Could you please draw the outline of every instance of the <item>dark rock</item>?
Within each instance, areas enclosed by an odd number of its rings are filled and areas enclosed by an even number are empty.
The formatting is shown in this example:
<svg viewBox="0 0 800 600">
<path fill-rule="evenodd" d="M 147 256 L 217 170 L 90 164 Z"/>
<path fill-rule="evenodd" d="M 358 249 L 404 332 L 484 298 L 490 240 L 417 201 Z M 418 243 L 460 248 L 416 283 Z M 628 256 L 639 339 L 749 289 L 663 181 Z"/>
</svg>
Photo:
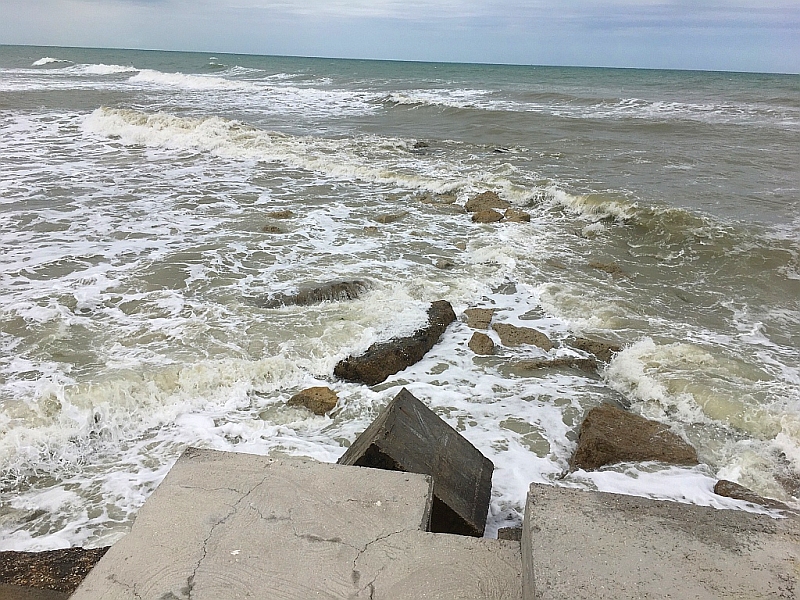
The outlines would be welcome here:
<svg viewBox="0 0 800 600">
<path fill-rule="evenodd" d="M 494 191 L 486 191 L 477 195 L 466 202 L 465 209 L 469 212 L 475 212 L 492 209 L 499 209 L 504 210 L 510 208 L 511 204 L 504 200 L 502 200 Z"/>
<path fill-rule="evenodd" d="M 671 464 L 686 465 L 697 465 L 698 461 L 695 449 L 674 433 L 665 425 L 622 410 L 609 404 L 604 404 L 589 411 L 581 425 L 577 448 L 570 462 L 570 469 L 595 470 L 605 465 L 633 461 L 657 461 Z"/>
<path fill-rule="evenodd" d="M 472 222 L 477 223 L 492 223 L 501 221 L 503 218 L 502 214 L 492 209 L 487 209 L 485 210 L 480 210 L 473 213 L 471 218 Z"/>
<path fill-rule="evenodd" d="M 573 348 L 592 354 L 600 360 L 604 362 L 609 362 L 615 354 L 621 351 L 621 347 L 617 344 L 610 342 L 579 337 L 567 339 L 567 344 Z"/>
<path fill-rule="evenodd" d="M 423 141 L 417 141 L 413 146 L 414 149 L 422 149 L 427 148 L 431 145 L 427 142 Z"/>
<path fill-rule="evenodd" d="M 597 366 L 597 361 L 593 358 L 573 357 L 570 356 L 566 357 L 559 357 L 552 359 L 533 359 L 514 362 L 514 368 L 521 370 L 536 370 L 546 368 L 575 368 L 589 372 L 596 372 Z"/>
<path fill-rule="evenodd" d="M 75 548 L 38 552 L 22 552 L 8 551 L 0 552 L 0 584 L 51 590 L 68 594 L 73 593 L 89 572 L 107 551 L 109 547 L 94 549 Z"/>
<path fill-rule="evenodd" d="M 278 226 L 269 224 L 262 227 L 261 231 L 265 233 L 278 234 L 282 234 L 286 233 L 285 230 Z"/>
<path fill-rule="evenodd" d="M 339 460 L 339 464 L 361 466 L 431 475 L 434 484 L 430 531 L 475 536 L 483 536 L 491 493 L 491 479 L 494 465 L 461 435 L 404 388 L 361 435 L 360 435 Z"/>
<path fill-rule="evenodd" d="M 481 355 L 490 355 L 494 354 L 494 343 L 488 335 L 480 332 L 474 332 L 468 343 L 468 347 L 476 354 Z"/>
<path fill-rule="evenodd" d="M 334 374 L 341 379 L 373 385 L 380 383 L 390 376 L 418 362 L 438 341 L 450 323 L 455 320 L 455 315 L 449 302 L 443 300 L 432 303 L 428 311 L 428 325 L 416 331 L 410 336 L 373 344 L 363 355 L 356 357 L 351 356 L 339 362 L 334 369 Z"/>
<path fill-rule="evenodd" d="M 316 286 L 304 288 L 293 294 L 278 294 L 263 300 L 259 305 L 265 308 L 274 308 L 287 305 L 295 305 L 304 306 L 316 304 L 327 301 L 342 301 L 356 299 L 368 289 L 368 282 L 361 280 L 350 280 L 329 282 Z"/>
<path fill-rule="evenodd" d="M 451 268 L 455 266 L 454 262 L 448 259 L 438 259 L 434 264 L 434 266 L 440 269 L 446 270 Z"/>
<path fill-rule="evenodd" d="M 498 529 L 498 535 L 497 539 L 500 540 L 516 541 L 520 542 L 522 538 L 522 527 L 507 527 Z"/>
<path fill-rule="evenodd" d="M 290 406 L 304 406 L 318 416 L 322 416 L 334 408 L 338 401 L 338 396 L 334 391 L 327 387 L 319 386 L 306 389 L 298 393 L 291 397 L 287 404 Z"/>
<path fill-rule="evenodd" d="M 510 208 L 505 211 L 504 218 L 506 221 L 513 222 L 531 222 L 531 217 L 529 213 L 514 208 Z"/>
<path fill-rule="evenodd" d="M 496 310 L 497 309 L 481 308 L 469 308 L 464 311 L 464 315 L 466 318 L 467 325 L 471 328 L 476 329 L 488 329 L 490 323 Z"/>
<path fill-rule="evenodd" d="M 744 501 L 774 509 L 789 510 L 788 506 L 776 500 L 762 497 L 758 495 L 751 490 L 734 482 L 726 480 L 718 480 L 714 487 L 714 493 L 718 495 Z"/>
<path fill-rule="evenodd" d="M 547 335 L 535 329 L 523 327 L 517 327 L 513 325 L 501 323 L 496 323 L 491 326 L 498 334 L 503 345 L 511 347 L 526 344 L 535 345 L 547 351 L 553 349 L 553 344 Z"/>
</svg>

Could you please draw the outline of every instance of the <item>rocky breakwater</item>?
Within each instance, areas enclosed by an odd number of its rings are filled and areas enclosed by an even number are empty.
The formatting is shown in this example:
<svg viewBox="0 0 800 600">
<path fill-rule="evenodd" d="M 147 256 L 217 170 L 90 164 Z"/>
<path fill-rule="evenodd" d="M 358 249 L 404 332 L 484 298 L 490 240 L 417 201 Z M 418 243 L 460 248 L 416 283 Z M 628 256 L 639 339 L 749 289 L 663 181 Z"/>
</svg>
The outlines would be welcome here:
<svg viewBox="0 0 800 600">
<path fill-rule="evenodd" d="M 334 375 L 341 379 L 373 385 L 383 382 L 386 378 L 418 362 L 439 340 L 446 329 L 456 318 L 452 307 L 449 302 L 442 300 L 432 303 L 428 311 L 428 324 L 407 337 L 395 338 L 386 342 L 379 342 L 369 347 L 365 353 L 359 356 L 351 356 L 339 362 L 334 369 Z"/>
</svg>

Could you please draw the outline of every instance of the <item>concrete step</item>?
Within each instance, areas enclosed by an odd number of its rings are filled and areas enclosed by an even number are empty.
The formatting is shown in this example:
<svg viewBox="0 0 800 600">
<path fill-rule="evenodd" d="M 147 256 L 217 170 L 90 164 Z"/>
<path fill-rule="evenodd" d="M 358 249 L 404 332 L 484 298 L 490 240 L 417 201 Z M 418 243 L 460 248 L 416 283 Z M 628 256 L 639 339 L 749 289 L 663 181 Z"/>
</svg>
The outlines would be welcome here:
<svg viewBox="0 0 800 600">
<path fill-rule="evenodd" d="M 72 600 L 225 600 L 234 598 L 411 600 L 424 598 L 455 599 L 518 599 L 522 598 L 520 544 L 426 532 L 432 505 L 432 482 L 429 476 L 298 460 L 190 449 L 182 456 L 139 512 L 131 532 L 108 551 L 73 595 Z"/>
<path fill-rule="evenodd" d="M 718 598 L 746 600 L 800 599 L 800 522 L 795 515 L 786 512 L 783 518 L 735 510 L 727 510 L 599 492 L 593 492 L 533 484 L 528 497 L 522 539 L 524 600 L 619 600 L 636 599 L 713 600 Z"/>
</svg>

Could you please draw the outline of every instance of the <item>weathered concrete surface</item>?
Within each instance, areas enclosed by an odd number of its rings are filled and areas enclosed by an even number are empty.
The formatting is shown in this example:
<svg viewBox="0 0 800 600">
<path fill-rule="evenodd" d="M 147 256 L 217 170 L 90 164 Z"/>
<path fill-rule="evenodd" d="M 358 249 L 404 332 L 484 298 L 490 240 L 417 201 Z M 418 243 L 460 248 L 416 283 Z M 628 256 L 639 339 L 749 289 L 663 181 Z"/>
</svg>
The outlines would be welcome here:
<svg viewBox="0 0 800 600">
<path fill-rule="evenodd" d="M 746 600 L 800 599 L 800 522 L 795 518 L 774 519 L 769 516 L 619 495 L 534 484 L 530 489 L 525 515 L 522 545 L 524 600 L 636 599 L 711 600 L 719 598 Z"/>
<path fill-rule="evenodd" d="M 493 463 L 467 440 L 408 391 L 404 387 L 338 460 L 339 464 L 369 467 L 430 475 L 434 483 L 430 531 L 475 536 L 483 536 L 491 496 Z"/>
<path fill-rule="evenodd" d="M 361 598 L 407 600 L 414 598 L 520 599 L 521 587 L 513 591 L 520 559 L 507 544 L 452 536 L 440 536 L 422 531 L 428 523 L 432 499 L 432 483 L 428 476 L 289 459 L 190 449 L 185 453 L 141 509 L 131 532 L 110 549 L 72 596 L 72 600 L 218 600 L 245 598 L 343 600 Z M 502 583 L 488 591 L 477 580 L 490 574 Z M 413 582 L 428 582 L 427 596 Z"/>
</svg>

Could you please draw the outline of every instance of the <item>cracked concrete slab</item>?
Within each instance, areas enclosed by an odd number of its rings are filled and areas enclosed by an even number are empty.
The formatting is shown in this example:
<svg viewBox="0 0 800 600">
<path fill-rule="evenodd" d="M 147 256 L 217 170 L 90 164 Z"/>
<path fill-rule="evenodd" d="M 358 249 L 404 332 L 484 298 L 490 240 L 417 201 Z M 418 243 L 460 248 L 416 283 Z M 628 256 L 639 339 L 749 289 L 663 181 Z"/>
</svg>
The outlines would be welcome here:
<svg viewBox="0 0 800 600">
<path fill-rule="evenodd" d="M 520 549 L 501 542 L 426 533 L 432 502 L 432 480 L 425 475 L 260 456 L 190 449 L 183 455 L 140 511 L 131 532 L 110 549 L 72 596 L 73 600 L 225 600 L 230 598 L 319 599 L 338 600 L 364 598 L 401 600 L 423 598 L 519 599 Z M 499 581 L 500 595 L 481 591 Z M 411 582 L 426 582 L 422 589 Z M 517 589 L 516 596 L 505 591 Z"/>
<path fill-rule="evenodd" d="M 718 598 L 733 598 L 743 600 L 800 599 L 800 521 L 793 515 L 777 519 L 767 515 L 605 493 L 534 484 L 530 489 L 525 515 L 522 542 L 524 600 L 637 599 L 712 600 Z"/>
</svg>

